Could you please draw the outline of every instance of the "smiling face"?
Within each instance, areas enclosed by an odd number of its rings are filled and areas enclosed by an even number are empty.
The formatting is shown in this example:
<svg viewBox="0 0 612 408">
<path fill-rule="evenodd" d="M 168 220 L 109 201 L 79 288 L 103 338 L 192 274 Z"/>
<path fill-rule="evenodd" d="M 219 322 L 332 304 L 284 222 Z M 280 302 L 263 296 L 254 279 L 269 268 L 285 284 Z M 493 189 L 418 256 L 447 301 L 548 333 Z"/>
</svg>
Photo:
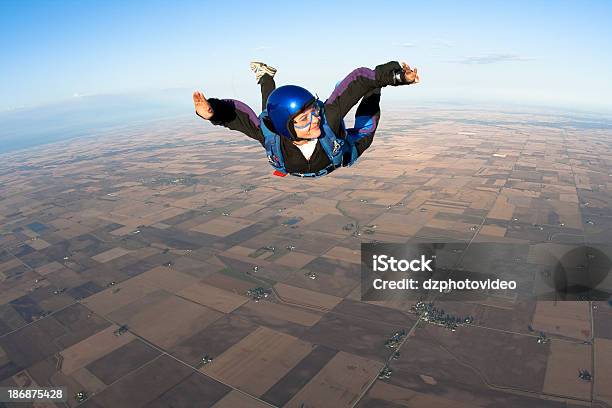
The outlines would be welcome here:
<svg viewBox="0 0 612 408">
<path fill-rule="evenodd" d="M 320 112 L 318 108 L 319 107 L 311 106 L 298 114 L 293 120 L 296 137 L 304 139 L 313 139 L 317 138 L 321 135 L 320 124 Z"/>
</svg>

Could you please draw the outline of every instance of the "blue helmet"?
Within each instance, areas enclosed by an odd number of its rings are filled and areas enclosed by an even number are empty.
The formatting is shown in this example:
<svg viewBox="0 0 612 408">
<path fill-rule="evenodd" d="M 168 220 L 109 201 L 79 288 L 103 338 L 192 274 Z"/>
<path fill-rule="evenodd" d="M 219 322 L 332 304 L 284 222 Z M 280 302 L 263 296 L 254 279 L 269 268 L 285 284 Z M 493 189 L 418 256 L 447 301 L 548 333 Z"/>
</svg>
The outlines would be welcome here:
<svg viewBox="0 0 612 408">
<path fill-rule="evenodd" d="M 268 96 L 266 110 L 269 117 L 277 133 L 291 140 L 296 139 L 295 131 L 291 123 L 292 119 L 300 112 L 318 99 L 307 90 L 301 87 L 293 85 L 285 85 L 277 88 Z"/>
</svg>

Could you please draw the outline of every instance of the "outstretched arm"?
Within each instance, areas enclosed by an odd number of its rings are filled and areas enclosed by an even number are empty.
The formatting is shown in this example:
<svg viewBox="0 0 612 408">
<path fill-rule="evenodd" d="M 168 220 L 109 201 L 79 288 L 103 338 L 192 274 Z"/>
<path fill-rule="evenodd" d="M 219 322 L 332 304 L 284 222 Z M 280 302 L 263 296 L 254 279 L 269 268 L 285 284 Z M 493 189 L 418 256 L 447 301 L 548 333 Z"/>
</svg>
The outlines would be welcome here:
<svg viewBox="0 0 612 408">
<path fill-rule="evenodd" d="M 226 99 L 222 100 L 213 98 L 207 99 L 201 92 L 197 91 L 193 93 L 193 98 L 196 114 L 202 118 L 216 125 L 220 125 L 240 132 L 258 141 L 263 145 L 264 143 L 264 138 L 260 128 L 259 119 L 252 109 L 242 102 L 236 100 Z"/>
<path fill-rule="evenodd" d="M 325 103 L 326 113 L 328 124 L 336 134 L 340 134 L 341 123 L 343 118 L 350 110 L 362 97 L 375 89 L 390 85 L 394 86 L 418 83 L 420 80 L 416 69 L 411 69 L 405 62 L 401 65 L 395 61 L 377 66 L 374 70 L 367 68 L 359 68 L 353 71 L 338 84 L 333 92 Z"/>
</svg>

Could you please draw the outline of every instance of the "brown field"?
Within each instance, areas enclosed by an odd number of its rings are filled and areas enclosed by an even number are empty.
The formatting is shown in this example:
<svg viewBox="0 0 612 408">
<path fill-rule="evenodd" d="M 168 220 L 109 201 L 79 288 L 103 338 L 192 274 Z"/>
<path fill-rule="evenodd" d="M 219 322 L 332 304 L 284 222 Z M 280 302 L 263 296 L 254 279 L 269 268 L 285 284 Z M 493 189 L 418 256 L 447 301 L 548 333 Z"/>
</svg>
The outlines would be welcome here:
<svg viewBox="0 0 612 408">
<path fill-rule="evenodd" d="M 464 232 L 469 231 L 473 224 L 470 224 L 458 221 L 455 221 L 444 219 L 433 218 L 427 222 L 426 226 L 432 228 L 436 228 L 440 229 L 460 232 Z"/>
<path fill-rule="evenodd" d="M 514 212 L 515 206 L 509 202 L 508 197 L 504 195 L 499 195 L 494 205 L 488 214 L 488 218 L 504 220 L 511 220 Z"/>
<path fill-rule="evenodd" d="M 463 313 L 474 316 L 477 320 L 478 324 L 487 327 L 507 330 L 524 333 L 529 333 L 529 326 L 532 322 L 537 304 L 535 300 L 531 301 L 523 301 L 515 303 L 513 309 L 501 308 L 492 306 L 488 306 L 480 304 L 469 304 L 470 308 L 466 309 Z M 450 302 L 454 304 L 459 302 Z"/>
<path fill-rule="evenodd" d="M 218 382 L 199 372 L 194 371 L 185 379 L 159 396 L 157 399 L 146 405 L 147 408 L 177 408 L 181 407 L 188 408 L 194 407 L 203 408 L 209 408 L 216 402 L 220 400 L 228 394 L 231 389 L 227 386 Z"/>
<path fill-rule="evenodd" d="M 415 224 L 415 217 L 411 215 L 397 214 L 385 213 L 374 219 L 371 223 L 377 225 L 376 232 L 378 234 L 387 234 L 405 237 L 413 236 L 425 224 Z M 428 221 L 420 219 L 422 221 Z"/>
<path fill-rule="evenodd" d="M 69 375 L 79 383 L 83 385 L 85 389 L 91 393 L 97 393 L 103 390 L 106 386 L 102 381 L 90 372 L 90 371 L 83 367 L 76 370 Z"/>
<path fill-rule="evenodd" d="M 131 252 L 122 248 L 117 247 L 101 253 L 92 257 L 95 260 L 102 263 L 108 262 L 115 259 L 127 254 Z"/>
<path fill-rule="evenodd" d="M 322 212 L 310 209 L 305 209 L 302 207 L 291 207 L 282 213 L 287 217 L 296 217 L 302 219 L 298 224 L 303 226 L 311 224 L 320 219 L 326 214 Z"/>
<path fill-rule="evenodd" d="M 263 185 L 259 185 L 257 189 L 257 193 L 251 195 L 243 201 L 250 203 L 265 204 L 273 200 L 282 194 L 279 190 L 273 187 Z"/>
<path fill-rule="evenodd" d="M 0 273 L 21 265 L 22 265 L 22 263 L 19 259 L 15 258 L 14 258 L 0 264 Z"/>
<path fill-rule="evenodd" d="M 372 322 L 385 323 L 389 330 L 402 327 L 409 327 L 417 321 L 415 315 L 409 312 L 410 308 L 414 303 L 410 303 L 403 307 L 391 308 L 387 304 L 377 305 L 372 302 L 367 302 L 355 301 L 348 299 L 344 299 L 332 310 L 337 314 L 342 315 L 344 319 L 353 319 L 357 321 L 367 320 Z"/>
<path fill-rule="evenodd" d="M 409 209 L 414 209 L 418 208 L 424 204 L 428 200 L 432 197 L 432 191 L 415 191 L 411 194 L 410 194 L 406 200 L 404 200 L 405 207 Z"/>
<path fill-rule="evenodd" d="M 61 263 L 54 261 L 37 268 L 36 267 L 36 271 L 40 274 L 44 276 L 48 274 L 56 271 L 60 269 L 65 268 L 64 267 Z"/>
<path fill-rule="evenodd" d="M 61 384 L 67 388 L 67 394 L 72 395 L 81 390 L 91 393 L 91 390 L 88 390 L 83 384 L 79 383 L 76 379 L 71 376 L 66 375 L 59 370 L 50 376 L 49 381 L 52 384 Z M 66 406 L 72 408 L 77 406 L 77 402 L 73 399 L 68 398 Z"/>
<path fill-rule="evenodd" d="M 612 383 L 612 361 L 612 340 L 596 338 L 595 341 L 595 356 L 594 379 L 594 394 L 596 399 L 603 400 L 612 406 L 612 387 L 610 386 Z"/>
<path fill-rule="evenodd" d="M 269 408 L 269 405 L 253 398 L 244 393 L 239 391 L 233 390 L 225 396 L 210 408 Z"/>
<path fill-rule="evenodd" d="M 559 194 L 559 197 L 560 201 L 573 203 L 578 204 L 579 202 L 578 197 L 575 193 L 573 194 Z"/>
<path fill-rule="evenodd" d="M 257 275 L 265 278 L 276 280 L 275 278 L 282 277 L 287 275 L 288 268 L 282 265 L 277 265 L 267 260 L 259 258 L 259 259 L 226 253 L 218 256 L 225 266 L 234 272 L 237 272 L 241 275 L 249 274 L 252 272 L 255 265 L 260 266 Z M 263 255 L 268 256 L 272 255 L 269 251 L 265 251 Z M 250 279 L 246 276 L 245 276 L 245 281 Z"/>
<path fill-rule="evenodd" d="M 304 201 L 302 208 L 318 213 L 331 214 L 341 215 L 340 211 L 336 207 L 339 201 L 316 197 L 311 197 Z"/>
<path fill-rule="evenodd" d="M 388 164 L 381 168 L 381 166 L 371 164 L 370 166 L 366 165 L 358 166 L 351 167 L 350 169 L 343 169 L 345 173 L 355 177 L 368 177 L 387 178 L 391 179 L 401 176 L 405 171 L 405 167 L 401 165 Z"/>
<path fill-rule="evenodd" d="M 406 388 L 400 387 L 381 381 L 377 381 L 367 394 L 366 399 L 370 399 L 386 401 L 392 404 L 399 406 L 411 408 L 428 408 L 432 407 L 439 408 L 469 408 L 484 407 L 484 405 L 473 403 L 464 403 L 450 397 L 445 397 L 433 395 L 421 392 L 417 392 Z"/>
<path fill-rule="evenodd" d="M 50 246 L 50 244 L 42 239 L 38 238 L 37 238 L 29 241 L 28 240 L 28 245 L 33 248 L 37 250 L 40 250 L 46 248 Z"/>
<path fill-rule="evenodd" d="M 296 250 L 303 253 L 314 254 L 322 254 L 340 243 L 345 237 L 344 235 L 322 232 L 314 232 L 305 227 L 302 231 L 284 228 L 283 229 L 280 235 L 289 242 L 295 243 L 297 247 Z M 257 247 L 262 246 L 258 236 L 248 240 L 248 247 Z M 303 221 L 298 224 L 298 225 L 302 225 Z M 260 234 L 261 236 L 265 236 L 264 234 Z"/>
<path fill-rule="evenodd" d="M 248 204 L 248 205 L 232 211 L 232 215 L 236 216 L 237 217 L 248 217 L 252 215 L 254 213 L 262 209 L 266 208 L 266 206 L 255 204 Z"/>
<path fill-rule="evenodd" d="M 281 378 L 296 364 L 310 352 L 312 345 L 289 335 L 265 328 L 260 327 L 209 364 L 203 367 L 201 371 L 217 379 L 230 384 L 255 396 L 260 396 Z"/>
<path fill-rule="evenodd" d="M 334 349 L 365 357 L 371 360 L 378 361 L 384 361 L 388 356 L 389 352 L 384 346 L 384 341 L 395 331 L 408 326 L 391 326 L 380 321 L 375 321 L 363 319 L 358 316 L 353 316 L 333 313 L 326 313 L 317 324 L 309 328 L 302 338 L 314 344 L 321 344 Z M 406 325 L 410 321 L 406 319 Z"/>
<path fill-rule="evenodd" d="M 137 370 L 131 372 L 114 383 L 109 387 L 105 388 L 101 393 L 95 395 L 87 402 L 86 406 L 100 407 L 127 408 L 141 407 L 145 406 L 159 396 L 179 383 L 194 372 L 184 365 L 165 355 L 162 355 Z"/>
<path fill-rule="evenodd" d="M 104 355 L 130 342 L 135 337 L 130 333 L 125 333 L 120 336 L 115 336 L 113 333 L 119 326 L 113 325 L 69 347 L 61 352 L 63 359 L 61 370 L 66 374 L 70 374 L 92 362 Z"/>
<path fill-rule="evenodd" d="M 138 218 L 142 219 L 162 211 L 165 208 L 161 205 L 152 203 L 145 203 L 132 201 L 116 208 L 111 213 L 112 215 L 125 216 L 132 218 Z M 148 189 L 143 189 L 139 186 L 134 188 L 124 190 L 122 195 L 131 197 L 133 199 L 138 199 L 139 193 L 135 190 L 141 190 L 143 199 L 148 196 Z"/>
<path fill-rule="evenodd" d="M 254 314 L 295 323 L 300 325 L 309 327 L 314 325 L 321 319 L 322 315 L 315 312 L 307 311 L 298 307 L 265 301 L 256 302 L 251 300 L 242 307 L 250 310 Z"/>
<path fill-rule="evenodd" d="M 315 256 L 295 251 L 291 251 L 286 254 L 280 257 L 274 261 L 275 263 L 290 267 L 290 268 L 299 269 L 303 268 L 303 267 L 317 257 Z"/>
<path fill-rule="evenodd" d="M 281 283 L 277 283 L 274 287 L 279 296 L 285 301 L 302 305 L 310 305 L 327 309 L 331 309 L 341 302 L 342 298 L 294 286 Z"/>
<path fill-rule="evenodd" d="M 274 317 L 268 314 L 260 313 L 258 310 L 249 308 L 242 306 L 230 314 L 243 320 L 248 321 L 253 325 L 265 327 L 272 330 L 284 333 L 297 338 L 301 338 L 310 327 L 302 325 L 280 318 Z"/>
<path fill-rule="evenodd" d="M 271 404 L 279 407 L 283 406 L 298 393 L 300 389 L 304 386 L 336 355 L 337 351 L 323 346 L 315 346 L 310 353 L 291 369 L 288 373 L 261 396 L 261 399 Z"/>
<path fill-rule="evenodd" d="M 39 277 L 35 272 L 28 270 L 20 278 L 20 280 L 11 280 L 10 282 L 4 281 L 0 281 L 0 304 L 8 303 L 31 292 L 32 288 L 32 282 Z M 39 283 L 39 286 L 48 286 L 50 282 L 44 281 Z"/>
<path fill-rule="evenodd" d="M 85 368 L 104 383 L 110 385 L 122 377 L 138 368 L 143 366 L 160 356 L 161 352 L 146 344 L 141 339 L 135 338 L 134 340 L 119 348 L 104 355 L 86 366 Z"/>
<path fill-rule="evenodd" d="M 254 284 L 242 279 L 237 279 L 229 276 L 222 273 L 213 273 L 205 278 L 203 282 L 210 285 L 224 290 L 233 293 L 240 295 L 245 295 L 248 290 L 254 287 Z"/>
<path fill-rule="evenodd" d="M 351 407 L 361 393 L 382 368 L 384 364 L 339 351 L 330 362 L 319 371 L 285 406 L 298 408 L 321 407 L 332 407 L 336 408 Z"/>
<path fill-rule="evenodd" d="M 203 355 L 208 354 L 215 359 L 258 328 L 256 324 L 233 314 L 227 314 L 222 317 L 210 325 L 204 328 L 194 328 L 194 334 L 179 343 L 169 350 L 171 354 L 190 364 L 195 365 L 199 364 Z"/>
<path fill-rule="evenodd" d="M 402 406 L 407 406 L 415 408 L 422 408 L 437 407 L 438 403 L 445 407 L 449 400 L 462 407 L 529 408 L 579 408 L 591 405 L 585 402 L 573 400 L 570 402 L 564 398 L 541 395 L 534 393 L 515 392 L 511 390 L 501 390 L 485 386 L 484 384 L 468 384 L 473 376 L 467 373 L 465 378 L 458 377 L 454 379 L 438 380 L 435 385 L 431 385 L 426 382 L 417 374 L 395 370 L 390 383 L 394 385 L 417 393 L 418 394 L 403 393 L 399 390 L 385 387 L 384 391 L 389 392 L 388 397 L 396 398 L 391 402 L 377 398 L 370 398 L 367 394 L 358 407 L 395 408 Z M 407 398 L 402 404 L 402 398 Z M 413 406 L 413 402 L 419 404 Z"/>
<path fill-rule="evenodd" d="M 543 390 L 543 392 L 552 394 L 585 399 L 590 399 L 591 393 L 591 383 L 583 381 L 578 378 L 579 369 L 586 369 L 592 373 L 591 345 L 587 345 L 576 343 L 571 343 L 566 341 L 552 340 L 551 344 Z"/>
<path fill-rule="evenodd" d="M 58 287 L 70 287 L 77 286 L 86 282 L 86 278 L 81 274 L 67 267 L 63 267 L 59 269 L 47 275 L 46 274 L 46 279 L 53 284 Z"/>
<path fill-rule="evenodd" d="M 341 276 L 334 276 L 322 273 L 316 270 L 312 270 L 317 273 L 317 278 L 313 280 L 301 274 L 295 274 L 283 280 L 283 283 L 294 286 L 333 296 L 342 298 L 348 295 L 359 283 L 357 280 Z"/>
<path fill-rule="evenodd" d="M 479 235 L 484 235 L 498 237 L 504 237 L 506 232 L 506 228 L 504 228 L 494 225 L 483 225 L 479 232 Z"/>
<path fill-rule="evenodd" d="M 373 189 L 371 190 L 356 190 L 352 192 L 349 195 L 350 198 L 367 199 L 369 203 L 386 206 L 395 204 L 400 201 L 404 198 L 406 194 L 401 192 L 397 193 L 390 192 L 386 191 L 378 191 Z"/>
<path fill-rule="evenodd" d="M 585 340 L 591 337 L 591 331 L 589 309 L 589 302 L 562 301 L 558 302 L 550 301 L 538 301 L 533 319 L 532 325 L 535 330 L 540 330 L 546 333 L 551 333 L 577 339 Z"/>
<path fill-rule="evenodd" d="M 348 236 L 351 233 L 343 228 L 353 220 L 346 216 L 334 214 L 324 214 L 322 217 L 313 222 L 308 224 L 308 227 L 311 232 L 314 231 L 316 235 L 323 234 L 328 234 L 340 238 Z M 303 222 L 297 225 L 304 226 Z M 300 251 L 305 249 L 300 247 Z"/>
<path fill-rule="evenodd" d="M 191 228 L 192 231 L 200 232 L 217 236 L 224 237 L 239 231 L 254 224 L 255 221 L 239 218 L 222 216 Z"/>
<path fill-rule="evenodd" d="M 338 246 L 333 248 L 323 255 L 323 257 L 338 260 L 356 264 L 361 265 L 361 254 L 360 250 L 352 250 L 348 248 Z"/>
<path fill-rule="evenodd" d="M 168 348 L 193 334 L 194 327 L 204 328 L 222 316 L 221 313 L 162 291 L 158 291 L 149 294 L 144 297 L 110 313 L 108 317 L 122 324 L 127 324 L 130 329 L 147 340 L 163 348 Z"/>
<path fill-rule="evenodd" d="M 173 201 L 173 206 L 186 209 L 195 209 L 202 206 L 202 205 L 206 204 L 210 197 L 210 193 L 202 193 L 194 195 L 189 197 Z"/>
<path fill-rule="evenodd" d="M 173 207 L 171 208 L 165 208 L 161 211 L 151 216 L 149 216 L 146 225 L 157 223 L 174 217 L 183 214 L 189 210 L 182 208 Z"/>
<path fill-rule="evenodd" d="M 0 345 L 0 365 L 2 365 L 2 366 L 9 362 L 10 360 L 7 355 L 3 348 Z"/>
<path fill-rule="evenodd" d="M 381 206 L 375 205 L 367 204 L 355 199 L 350 200 L 352 201 L 339 201 L 338 207 L 344 214 L 352 218 L 356 219 L 363 220 L 364 223 L 368 224 L 371 219 L 377 217 L 381 212 Z M 344 195 L 351 196 L 350 192 L 342 192 L 337 196 L 340 197 Z"/>
<path fill-rule="evenodd" d="M 132 278 L 107 289 L 83 300 L 82 303 L 97 313 L 102 315 L 106 315 L 122 307 L 151 293 L 159 290 L 155 286 Z"/>
<path fill-rule="evenodd" d="M 81 235 L 91 232 L 92 228 L 87 227 L 70 220 L 63 218 L 58 218 L 48 223 L 57 228 L 56 233 L 66 239 L 70 239 L 75 237 Z"/>
<path fill-rule="evenodd" d="M 185 298 L 224 313 L 229 313 L 248 301 L 248 298 L 207 284 L 202 282 L 196 282 L 176 293 L 179 296 Z"/>
<path fill-rule="evenodd" d="M 608 306 L 608 302 L 593 302 L 593 325 L 595 326 L 594 330 L 595 337 L 605 339 L 612 340 L 612 325 L 608 323 L 612 320 L 612 307 Z"/>
<path fill-rule="evenodd" d="M 171 268 L 179 272 L 188 274 L 200 278 L 219 270 L 218 266 L 206 261 L 206 255 L 200 252 L 190 253 L 184 250 L 177 250 L 172 252 L 175 253 L 179 256 L 174 259 Z M 203 255 L 203 260 L 199 255 Z"/>
<path fill-rule="evenodd" d="M 507 333 L 475 327 L 453 333 L 443 328 L 429 325 L 416 331 L 414 340 L 430 346 L 428 351 L 393 362 L 393 366 L 401 368 L 406 371 L 431 376 L 437 381 L 442 379 L 480 383 L 482 377 L 489 383 L 497 386 L 510 387 L 539 392 L 544 382 L 547 365 L 548 348 L 537 343 L 533 337 Z M 434 362 L 428 359 L 435 355 Z M 464 376 L 471 371 L 470 377 Z"/>
<path fill-rule="evenodd" d="M 200 280 L 193 276 L 177 271 L 176 269 L 163 266 L 158 266 L 131 279 L 137 282 L 141 282 L 145 285 L 152 285 L 159 289 L 165 290 L 172 293 L 176 293 L 194 284 Z"/>
<path fill-rule="evenodd" d="M 131 221 L 128 223 L 129 224 L 122 227 L 116 229 L 110 232 L 111 235 L 119 236 L 123 236 L 132 233 L 137 225 L 141 225 L 136 221 Z M 123 222 L 124 224 L 127 222 Z"/>
<path fill-rule="evenodd" d="M 582 221 L 582 217 L 578 206 L 577 197 L 573 196 L 574 197 L 569 199 L 570 203 L 558 202 L 557 206 L 553 200 L 551 204 L 555 206 L 555 210 L 559 213 L 560 219 L 568 228 L 581 229 L 583 226 Z"/>
<path fill-rule="evenodd" d="M 245 257 L 247 257 L 256 250 L 246 247 L 237 245 L 230 248 L 226 251 L 225 250 L 224 254 L 233 254 Z"/>
</svg>

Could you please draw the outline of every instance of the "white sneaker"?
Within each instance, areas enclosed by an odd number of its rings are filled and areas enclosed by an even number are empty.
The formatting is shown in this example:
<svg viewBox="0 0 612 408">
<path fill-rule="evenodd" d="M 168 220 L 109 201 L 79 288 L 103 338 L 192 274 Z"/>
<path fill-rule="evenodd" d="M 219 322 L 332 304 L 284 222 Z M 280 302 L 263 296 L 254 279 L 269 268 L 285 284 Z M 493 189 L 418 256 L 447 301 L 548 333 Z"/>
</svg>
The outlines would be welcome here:
<svg viewBox="0 0 612 408">
<path fill-rule="evenodd" d="M 265 63 L 253 61 L 250 65 L 251 70 L 255 73 L 257 81 L 259 82 L 259 81 L 264 74 L 269 74 L 272 78 L 278 70 L 274 68 L 265 64 Z"/>
</svg>

